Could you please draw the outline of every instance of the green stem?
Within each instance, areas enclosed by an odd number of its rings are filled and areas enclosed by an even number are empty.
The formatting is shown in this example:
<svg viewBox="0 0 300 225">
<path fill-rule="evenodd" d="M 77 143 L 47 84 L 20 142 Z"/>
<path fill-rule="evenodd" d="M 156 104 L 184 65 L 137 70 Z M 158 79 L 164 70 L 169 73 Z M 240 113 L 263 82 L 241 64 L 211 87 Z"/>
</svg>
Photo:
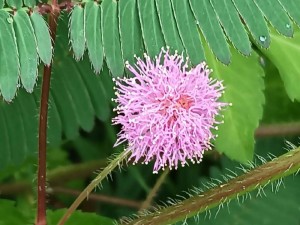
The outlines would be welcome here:
<svg viewBox="0 0 300 225">
<path fill-rule="evenodd" d="M 111 162 L 103 171 L 99 173 L 95 179 L 84 189 L 73 203 L 68 209 L 59 222 L 58 225 L 63 225 L 71 215 L 78 207 L 88 196 L 101 182 L 101 181 L 109 175 L 122 161 L 126 159 L 129 154 L 129 151 L 124 151 L 120 154 L 113 160 Z"/>
<path fill-rule="evenodd" d="M 204 193 L 202 193 L 187 199 L 176 204 L 162 209 L 136 219 L 128 223 L 122 223 L 124 224 L 147 225 L 156 224 L 154 225 L 171 224 L 180 221 L 198 214 L 217 206 L 222 203 L 226 202 L 258 188 L 261 188 L 270 183 L 299 171 L 300 169 L 300 148 L 297 148 L 254 169 L 242 175 L 232 179 L 228 183 L 222 184 L 215 188 L 213 188 Z"/>
</svg>

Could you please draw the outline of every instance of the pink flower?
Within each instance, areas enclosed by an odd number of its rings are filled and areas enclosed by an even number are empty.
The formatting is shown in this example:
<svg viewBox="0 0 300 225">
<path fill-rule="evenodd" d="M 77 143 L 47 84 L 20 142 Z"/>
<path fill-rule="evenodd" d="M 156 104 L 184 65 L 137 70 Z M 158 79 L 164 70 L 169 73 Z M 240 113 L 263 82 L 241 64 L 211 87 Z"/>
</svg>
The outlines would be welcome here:
<svg viewBox="0 0 300 225">
<path fill-rule="evenodd" d="M 176 170 L 180 163 L 183 167 L 188 161 L 200 163 L 205 150 L 211 149 L 211 145 L 210 140 L 217 136 L 212 134 L 211 129 L 217 129 L 216 124 L 222 123 L 222 121 L 216 121 L 216 116 L 218 115 L 221 108 L 229 104 L 216 101 L 222 96 L 224 88 L 221 81 L 218 81 L 209 77 L 211 71 L 204 62 L 198 65 L 194 68 L 188 69 L 188 59 L 185 63 L 183 56 L 178 54 L 170 55 L 168 50 L 162 50 L 157 58 L 153 61 L 145 53 L 145 61 L 137 57 L 137 64 L 133 67 L 126 62 L 126 66 L 130 72 L 134 75 L 132 78 L 122 78 L 114 79 L 117 98 L 113 100 L 118 104 L 116 110 L 118 115 L 113 120 L 113 124 L 121 124 L 122 128 L 118 136 L 115 146 L 119 145 L 128 140 L 128 146 L 126 150 L 131 152 L 129 160 L 133 160 L 133 163 L 141 162 L 147 164 L 150 160 L 155 160 L 153 171 L 155 173 L 167 166 L 172 170 L 173 166 Z"/>
</svg>

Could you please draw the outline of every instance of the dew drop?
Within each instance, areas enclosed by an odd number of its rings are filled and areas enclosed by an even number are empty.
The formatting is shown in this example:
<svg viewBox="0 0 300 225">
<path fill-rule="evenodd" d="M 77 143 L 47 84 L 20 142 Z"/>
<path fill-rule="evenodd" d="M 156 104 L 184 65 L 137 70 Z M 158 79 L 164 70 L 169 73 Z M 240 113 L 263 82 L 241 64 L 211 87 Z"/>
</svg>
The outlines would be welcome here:
<svg viewBox="0 0 300 225">
<path fill-rule="evenodd" d="M 290 24 L 286 24 L 286 28 L 290 29 L 291 27 L 291 25 Z"/>
<path fill-rule="evenodd" d="M 259 39 L 261 42 L 265 42 L 267 38 L 266 36 L 260 36 Z"/>
<path fill-rule="evenodd" d="M 8 17 L 7 20 L 7 22 L 11 24 L 12 22 L 13 24 L 13 18 L 12 17 Z"/>
</svg>

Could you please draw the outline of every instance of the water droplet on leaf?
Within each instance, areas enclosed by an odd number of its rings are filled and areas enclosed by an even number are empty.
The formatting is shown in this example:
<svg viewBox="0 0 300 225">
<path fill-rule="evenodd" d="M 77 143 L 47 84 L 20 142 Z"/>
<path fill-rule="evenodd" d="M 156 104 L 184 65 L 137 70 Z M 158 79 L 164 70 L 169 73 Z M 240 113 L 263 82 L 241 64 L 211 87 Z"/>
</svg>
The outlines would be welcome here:
<svg viewBox="0 0 300 225">
<path fill-rule="evenodd" d="M 290 29 L 291 27 L 291 25 L 290 24 L 286 24 L 286 28 Z"/>
<path fill-rule="evenodd" d="M 267 38 L 267 37 L 262 35 L 262 36 L 259 37 L 259 39 L 261 42 L 265 42 Z"/>
</svg>

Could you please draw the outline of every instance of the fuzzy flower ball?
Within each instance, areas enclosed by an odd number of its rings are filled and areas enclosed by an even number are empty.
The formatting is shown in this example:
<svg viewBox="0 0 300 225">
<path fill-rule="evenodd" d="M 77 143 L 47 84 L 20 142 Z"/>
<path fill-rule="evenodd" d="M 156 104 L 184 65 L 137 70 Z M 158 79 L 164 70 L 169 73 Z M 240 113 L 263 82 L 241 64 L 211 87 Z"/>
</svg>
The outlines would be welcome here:
<svg viewBox="0 0 300 225">
<path fill-rule="evenodd" d="M 210 140 L 215 138 L 211 131 L 213 129 L 217 129 L 217 125 L 223 121 L 216 121 L 216 117 L 219 113 L 220 109 L 229 104 L 216 101 L 222 96 L 224 88 L 221 81 L 216 80 L 209 77 L 211 71 L 204 62 L 198 65 L 194 68 L 188 69 L 188 59 L 185 61 L 183 56 L 176 53 L 173 55 L 169 54 L 169 50 L 162 49 L 159 55 L 153 61 L 146 53 L 143 59 L 137 58 L 136 66 L 132 66 L 126 63 L 126 67 L 133 74 L 133 78 L 122 78 L 114 79 L 117 99 L 113 99 L 118 105 L 115 110 L 118 115 L 112 120 L 114 124 L 121 124 L 122 128 L 118 136 L 115 146 L 119 145 L 128 140 L 128 146 L 126 150 L 131 151 L 129 160 L 131 160 L 135 163 L 140 162 L 147 164 L 152 160 L 155 160 L 153 171 L 155 173 L 167 166 L 171 169 L 176 169 L 180 163 L 183 167 L 188 161 L 200 163 L 202 159 L 204 151 L 211 148 Z"/>
</svg>

